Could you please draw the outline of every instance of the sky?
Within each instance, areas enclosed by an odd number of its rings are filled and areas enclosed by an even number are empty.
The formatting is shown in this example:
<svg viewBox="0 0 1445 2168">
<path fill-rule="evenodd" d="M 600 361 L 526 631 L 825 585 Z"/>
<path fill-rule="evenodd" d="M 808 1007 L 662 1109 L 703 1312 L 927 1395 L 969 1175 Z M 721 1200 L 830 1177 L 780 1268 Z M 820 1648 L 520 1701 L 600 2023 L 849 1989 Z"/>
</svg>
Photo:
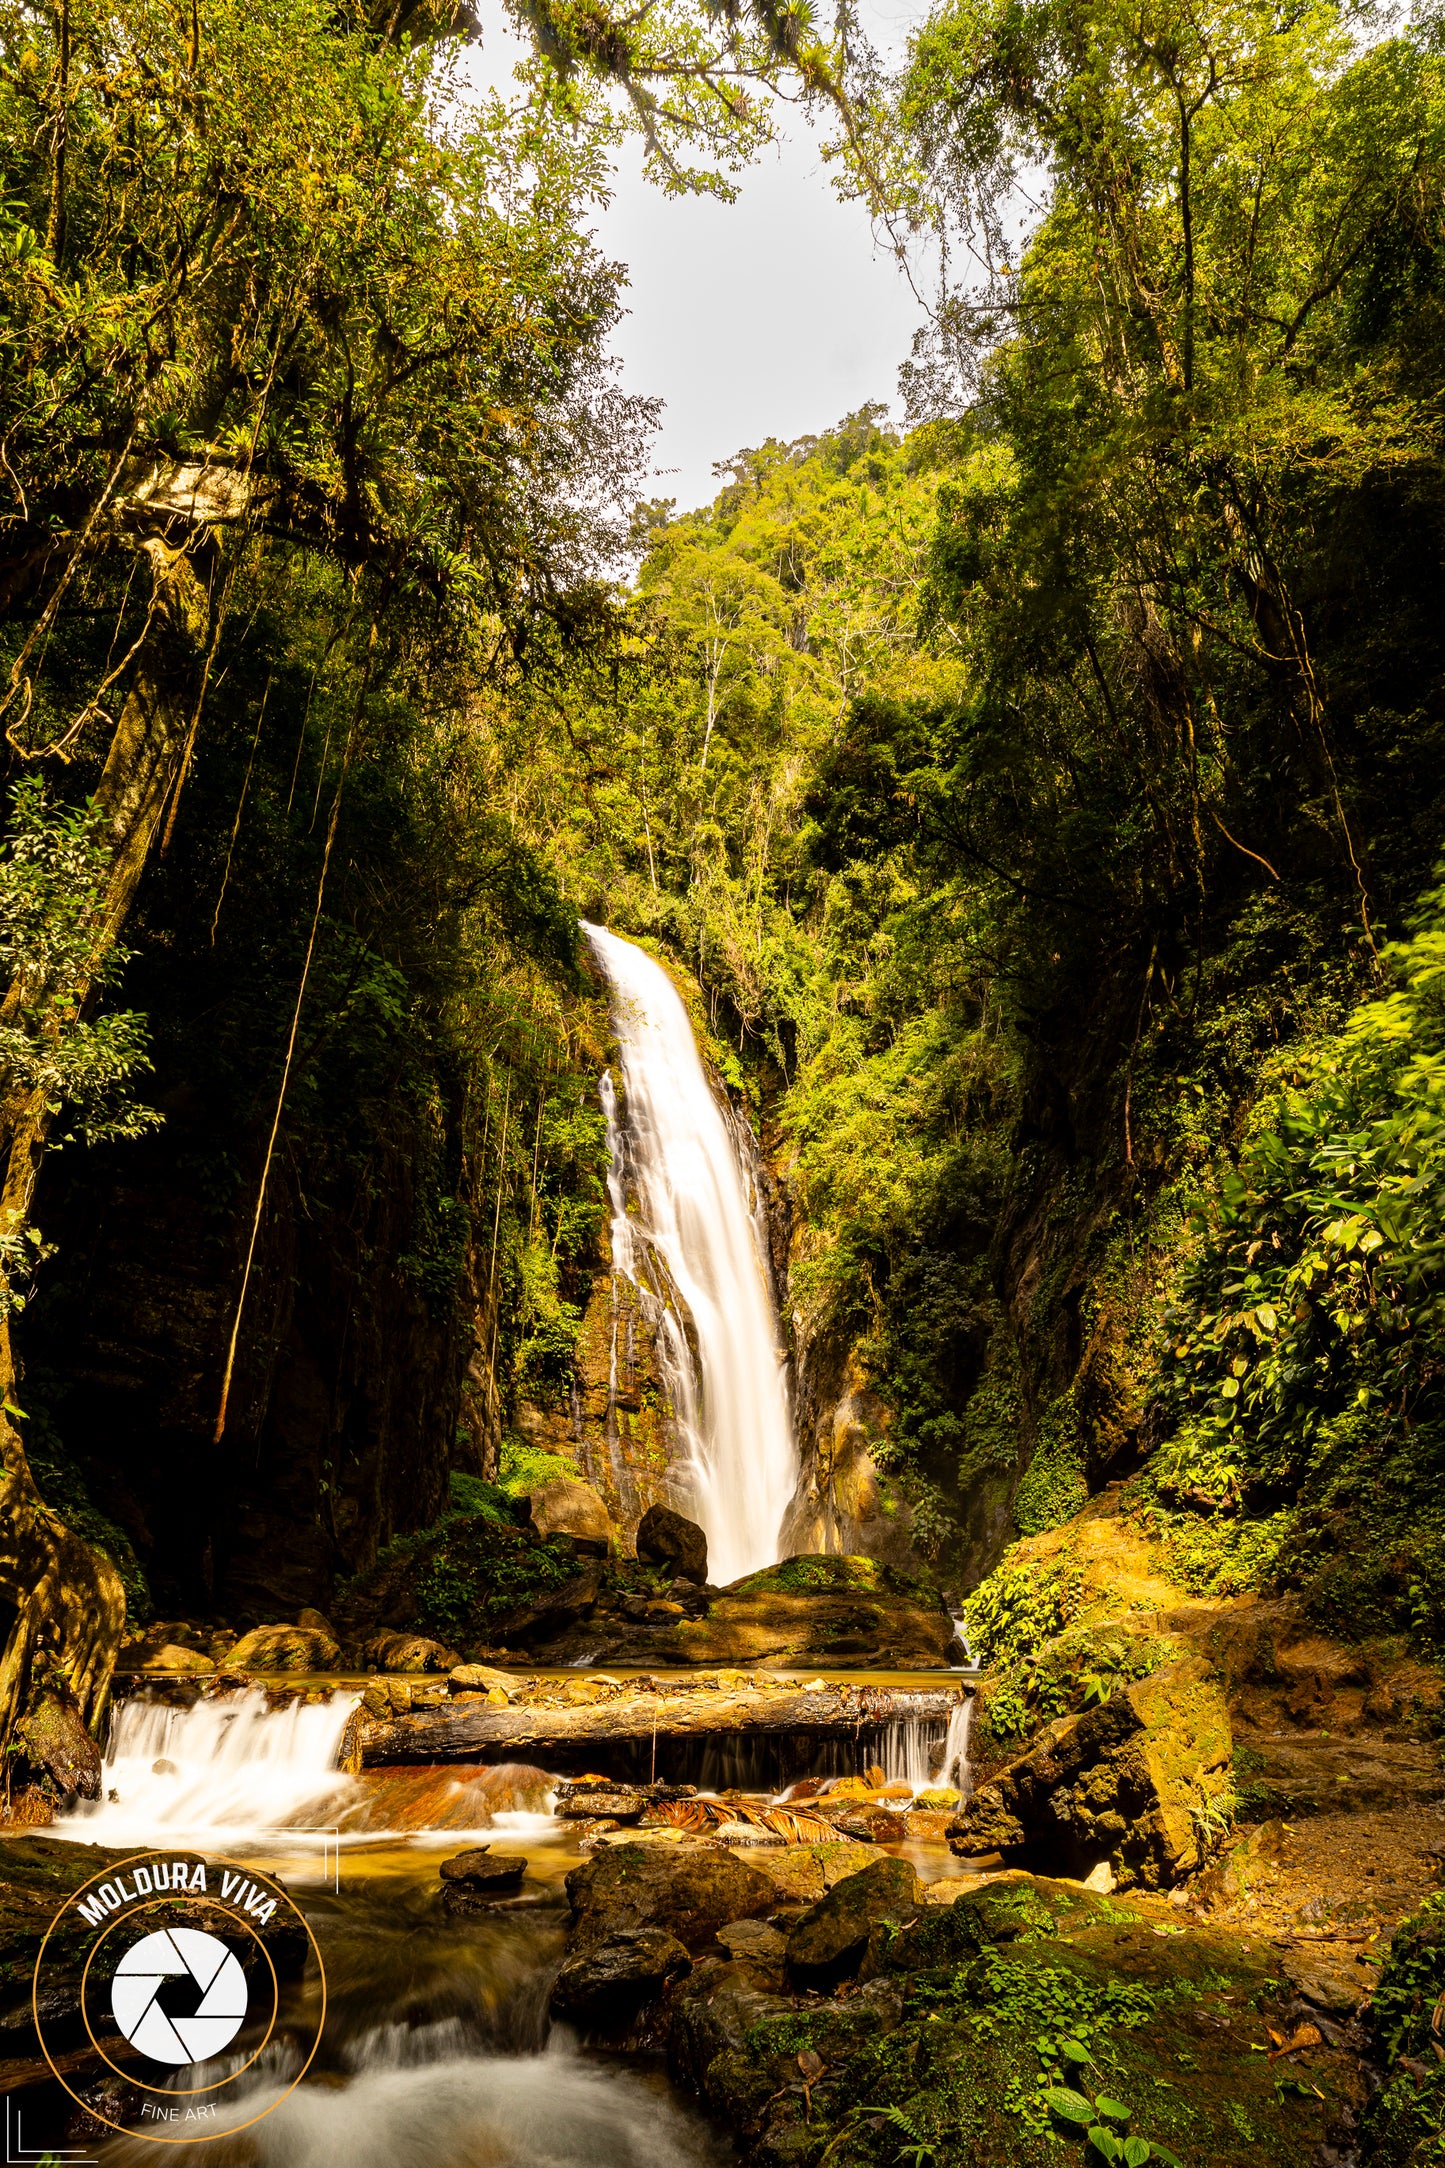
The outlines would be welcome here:
<svg viewBox="0 0 1445 2168">
<path fill-rule="evenodd" d="M 820 432 L 869 400 L 896 404 L 897 367 L 907 358 L 921 311 L 906 280 L 858 203 L 840 203 L 805 116 L 780 106 L 777 145 L 739 178 L 739 196 L 731 205 L 700 197 L 669 198 L 642 177 L 640 147 L 630 144 L 618 160 L 615 197 L 596 228 L 600 247 L 629 268 L 628 312 L 613 338 L 625 389 L 665 401 L 645 495 L 674 498 L 680 511 L 708 502 L 719 485 L 712 468 L 743 447 Z M 506 88 L 513 48 L 488 7 L 484 43 L 469 69 L 474 81 Z M 881 50 L 900 47 L 910 16 L 923 14 L 907 0 L 876 0 L 865 11 L 868 30 Z"/>
<path fill-rule="evenodd" d="M 627 389 L 656 394 L 666 401 L 648 494 L 676 498 L 680 510 L 706 502 L 719 486 L 712 467 L 742 447 L 819 432 L 869 400 L 896 401 L 896 377 L 921 316 L 913 294 L 891 254 L 875 245 L 867 213 L 856 203 L 839 203 L 807 122 L 787 112 L 787 138 L 742 177 L 739 199 L 730 205 L 705 198 L 670 199 L 640 177 L 633 152 L 620 173 L 616 199 L 598 229 L 600 244 L 630 267 L 629 311 L 614 339 Z"/>
</svg>

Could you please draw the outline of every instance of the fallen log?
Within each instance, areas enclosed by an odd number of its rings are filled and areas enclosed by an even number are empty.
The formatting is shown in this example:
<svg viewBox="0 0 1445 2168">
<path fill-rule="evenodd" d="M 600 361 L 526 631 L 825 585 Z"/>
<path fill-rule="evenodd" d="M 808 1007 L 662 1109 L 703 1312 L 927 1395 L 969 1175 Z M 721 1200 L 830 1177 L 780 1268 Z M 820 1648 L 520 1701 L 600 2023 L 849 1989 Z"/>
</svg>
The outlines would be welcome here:
<svg viewBox="0 0 1445 2168">
<path fill-rule="evenodd" d="M 453 1702 L 380 1719 L 359 1713 L 351 1749 L 364 1767 L 403 1762 L 452 1762 L 470 1757 L 532 1756 L 581 1744 L 725 1736 L 751 1739 L 781 1734 L 819 1738 L 852 1736 L 902 1720 L 946 1722 L 963 1697 L 962 1690 L 857 1688 L 847 1685 L 807 1691 L 766 1689 L 627 1694 L 580 1705 L 562 1701 L 498 1707 L 479 1701 Z"/>
</svg>

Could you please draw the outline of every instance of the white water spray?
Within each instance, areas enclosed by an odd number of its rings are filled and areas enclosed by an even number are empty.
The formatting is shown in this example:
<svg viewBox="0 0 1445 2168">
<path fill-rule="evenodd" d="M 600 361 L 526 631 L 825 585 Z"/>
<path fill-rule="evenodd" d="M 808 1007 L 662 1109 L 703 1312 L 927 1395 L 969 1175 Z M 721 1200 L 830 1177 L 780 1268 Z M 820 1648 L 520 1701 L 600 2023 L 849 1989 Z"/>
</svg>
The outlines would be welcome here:
<svg viewBox="0 0 1445 2168">
<path fill-rule="evenodd" d="M 611 1178 L 613 1268 L 638 1285 L 656 1335 L 659 1359 L 686 1448 L 687 1507 L 708 1535 L 710 1578 L 723 1584 L 775 1562 L 798 1471 L 778 1328 L 769 1284 L 760 1219 L 740 1152 L 707 1079 L 684 1005 L 664 970 L 638 947 L 597 926 L 583 927 L 616 996 L 614 1017 L 625 1082 L 625 1123 L 608 1107 L 614 1156 Z M 604 1105 L 608 1105 L 612 1080 L 604 1077 Z M 687 1337 L 691 1320 L 697 1361 Z M 629 1215 L 629 1193 L 640 1209 Z"/>
<path fill-rule="evenodd" d="M 91 1843 L 145 1846 L 181 1842 L 203 1848 L 255 1841 L 282 1829 L 329 1827 L 356 1786 L 337 1766 L 342 1736 L 357 1697 L 343 1694 L 324 1702 L 271 1710 L 263 1693 L 254 1690 L 222 1698 L 199 1700 L 188 1710 L 130 1700 L 114 1709 L 103 1770 L 101 1798 L 55 1824 L 55 1833 Z"/>
<path fill-rule="evenodd" d="M 972 1793 L 972 1776 L 970 1762 L 970 1738 L 975 1698 L 970 1693 L 955 1705 L 950 1714 L 938 1782 L 956 1788 L 965 1802 Z"/>
</svg>

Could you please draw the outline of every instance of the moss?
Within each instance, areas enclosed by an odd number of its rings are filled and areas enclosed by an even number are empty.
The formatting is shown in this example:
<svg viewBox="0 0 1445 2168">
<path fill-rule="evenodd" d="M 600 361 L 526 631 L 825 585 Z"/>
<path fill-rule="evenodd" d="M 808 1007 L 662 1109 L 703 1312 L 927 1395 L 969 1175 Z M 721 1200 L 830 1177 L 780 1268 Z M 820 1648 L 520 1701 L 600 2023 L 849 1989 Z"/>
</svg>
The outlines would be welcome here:
<svg viewBox="0 0 1445 2168">
<path fill-rule="evenodd" d="M 498 1480 L 500 1489 L 511 1499 L 524 1496 L 552 1481 L 561 1480 L 580 1481 L 581 1477 L 577 1464 L 568 1457 L 529 1445 L 514 1433 L 507 1433 L 502 1440 Z"/>
<path fill-rule="evenodd" d="M 752 1595 L 869 1594 L 920 1598 L 931 1602 L 936 1594 L 930 1583 L 917 1575 L 863 1556 L 807 1554 L 793 1557 L 743 1579 L 731 1593 Z"/>
<path fill-rule="evenodd" d="M 1086 1453 L 1081 1431 L 1077 1392 L 1073 1386 L 1050 1405 L 1039 1422 L 1036 1448 L 1014 1498 L 1013 1519 L 1021 1536 L 1036 1535 L 1064 1524 L 1087 1502 Z"/>
<path fill-rule="evenodd" d="M 1280 1987 L 1266 1945 L 1236 1942 L 1210 1930 L 1158 1934 L 1158 1920 L 1065 1884 L 1023 1880 L 990 1884 L 945 1908 L 933 1908 L 869 1955 L 874 1981 L 848 1999 L 770 2018 L 747 2033 L 744 2052 L 707 2075 L 711 2105 L 752 2123 L 753 2160 L 841 2168 L 890 2168 L 913 2157 L 936 2168 L 1031 2168 L 1046 2162 L 1080 2164 L 1086 2151 L 1083 2128 L 1055 2112 L 1051 2092 L 1119 2103 L 1113 2127 L 1181 2160 L 1217 2168 L 1306 2168 L 1350 2094 L 1343 2060 L 1320 2048 L 1296 2057 L 1304 2093 L 1279 2085 L 1266 2055 L 1250 2052 L 1278 2015 Z M 786 2072 L 810 2048 L 827 2066 L 805 2097 Z M 759 2083 L 739 2090 L 744 2071 L 759 2079 L 764 2070 L 777 2074 L 769 2097 Z"/>
</svg>

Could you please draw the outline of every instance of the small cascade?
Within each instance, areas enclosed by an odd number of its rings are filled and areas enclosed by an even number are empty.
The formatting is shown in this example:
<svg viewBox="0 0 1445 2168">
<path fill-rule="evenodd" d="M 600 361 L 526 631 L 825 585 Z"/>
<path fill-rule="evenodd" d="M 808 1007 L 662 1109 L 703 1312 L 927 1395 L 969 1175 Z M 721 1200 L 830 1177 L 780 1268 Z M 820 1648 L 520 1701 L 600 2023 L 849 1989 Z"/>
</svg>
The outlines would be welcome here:
<svg viewBox="0 0 1445 2168">
<path fill-rule="evenodd" d="M 954 1787 L 965 1801 L 971 1796 L 972 1778 L 969 1756 L 969 1746 L 975 1698 L 969 1693 L 955 1706 L 949 1717 L 942 1760 L 937 1782 Z"/>
<path fill-rule="evenodd" d="M 964 1660 L 962 1664 L 955 1664 L 950 1668 L 976 1671 L 979 1667 L 978 1660 L 974 1653 L 968 1636 L 965 1618 L 961 1613 L 951 1615 L 955 1640 L 960 1644 L 964 1652 Z"/>
<path fill-rule="evenodd" d="M 781 1342 L 752 1172 L 704 1070 L 687 1012 L 667 973 L 638 947 L 595 925 L 583 929 L 614 990 L 614 1019 L 626 1089 L 622 1119 L 610 1075 L 601 1084 L 612 1158 L 610 1178 L 613 1271 L 635 1284 L 651 1327 L 683 1454 L 681 1503 L 708 1536 L 711 1578 L 722 1584 L 774 1563 L 798 1471 Z M 631 1487 L 609 1410 L 608 1445 L 619 1493 Z M 614 1296 L 611 1402 L 617 1392 L 619 1315 Z"/>
<path fill-rule="evenodd" d="M 888 1782 L 906 1782 L 916 1791 L 925 1789 L 934 1781 L 932 1765 L 945 1738 L 943 1725 L 936 1719 L 903 1718 L 890 1721 L 884 1729 L 881 1752 L 881 1764 Z"/>
<path fill-rule="evenodd" d="M 279 1829 L 334 1827 L 357 1785 L 337 1767 L 342 1739 L 357 1697 L 339 1694 L 327 1701 L 271 1709 L 263 1692 L 252 1690 L 179 1708 L 135 1700 L 120 1704 L 113 1713 L 103 1769 L 101 1798 L 56 1825 L 56 1833 L 95 1843 L 151 1847 L 170 1841 L 214 1846 L 253 1841 Z"/>
</svg>

